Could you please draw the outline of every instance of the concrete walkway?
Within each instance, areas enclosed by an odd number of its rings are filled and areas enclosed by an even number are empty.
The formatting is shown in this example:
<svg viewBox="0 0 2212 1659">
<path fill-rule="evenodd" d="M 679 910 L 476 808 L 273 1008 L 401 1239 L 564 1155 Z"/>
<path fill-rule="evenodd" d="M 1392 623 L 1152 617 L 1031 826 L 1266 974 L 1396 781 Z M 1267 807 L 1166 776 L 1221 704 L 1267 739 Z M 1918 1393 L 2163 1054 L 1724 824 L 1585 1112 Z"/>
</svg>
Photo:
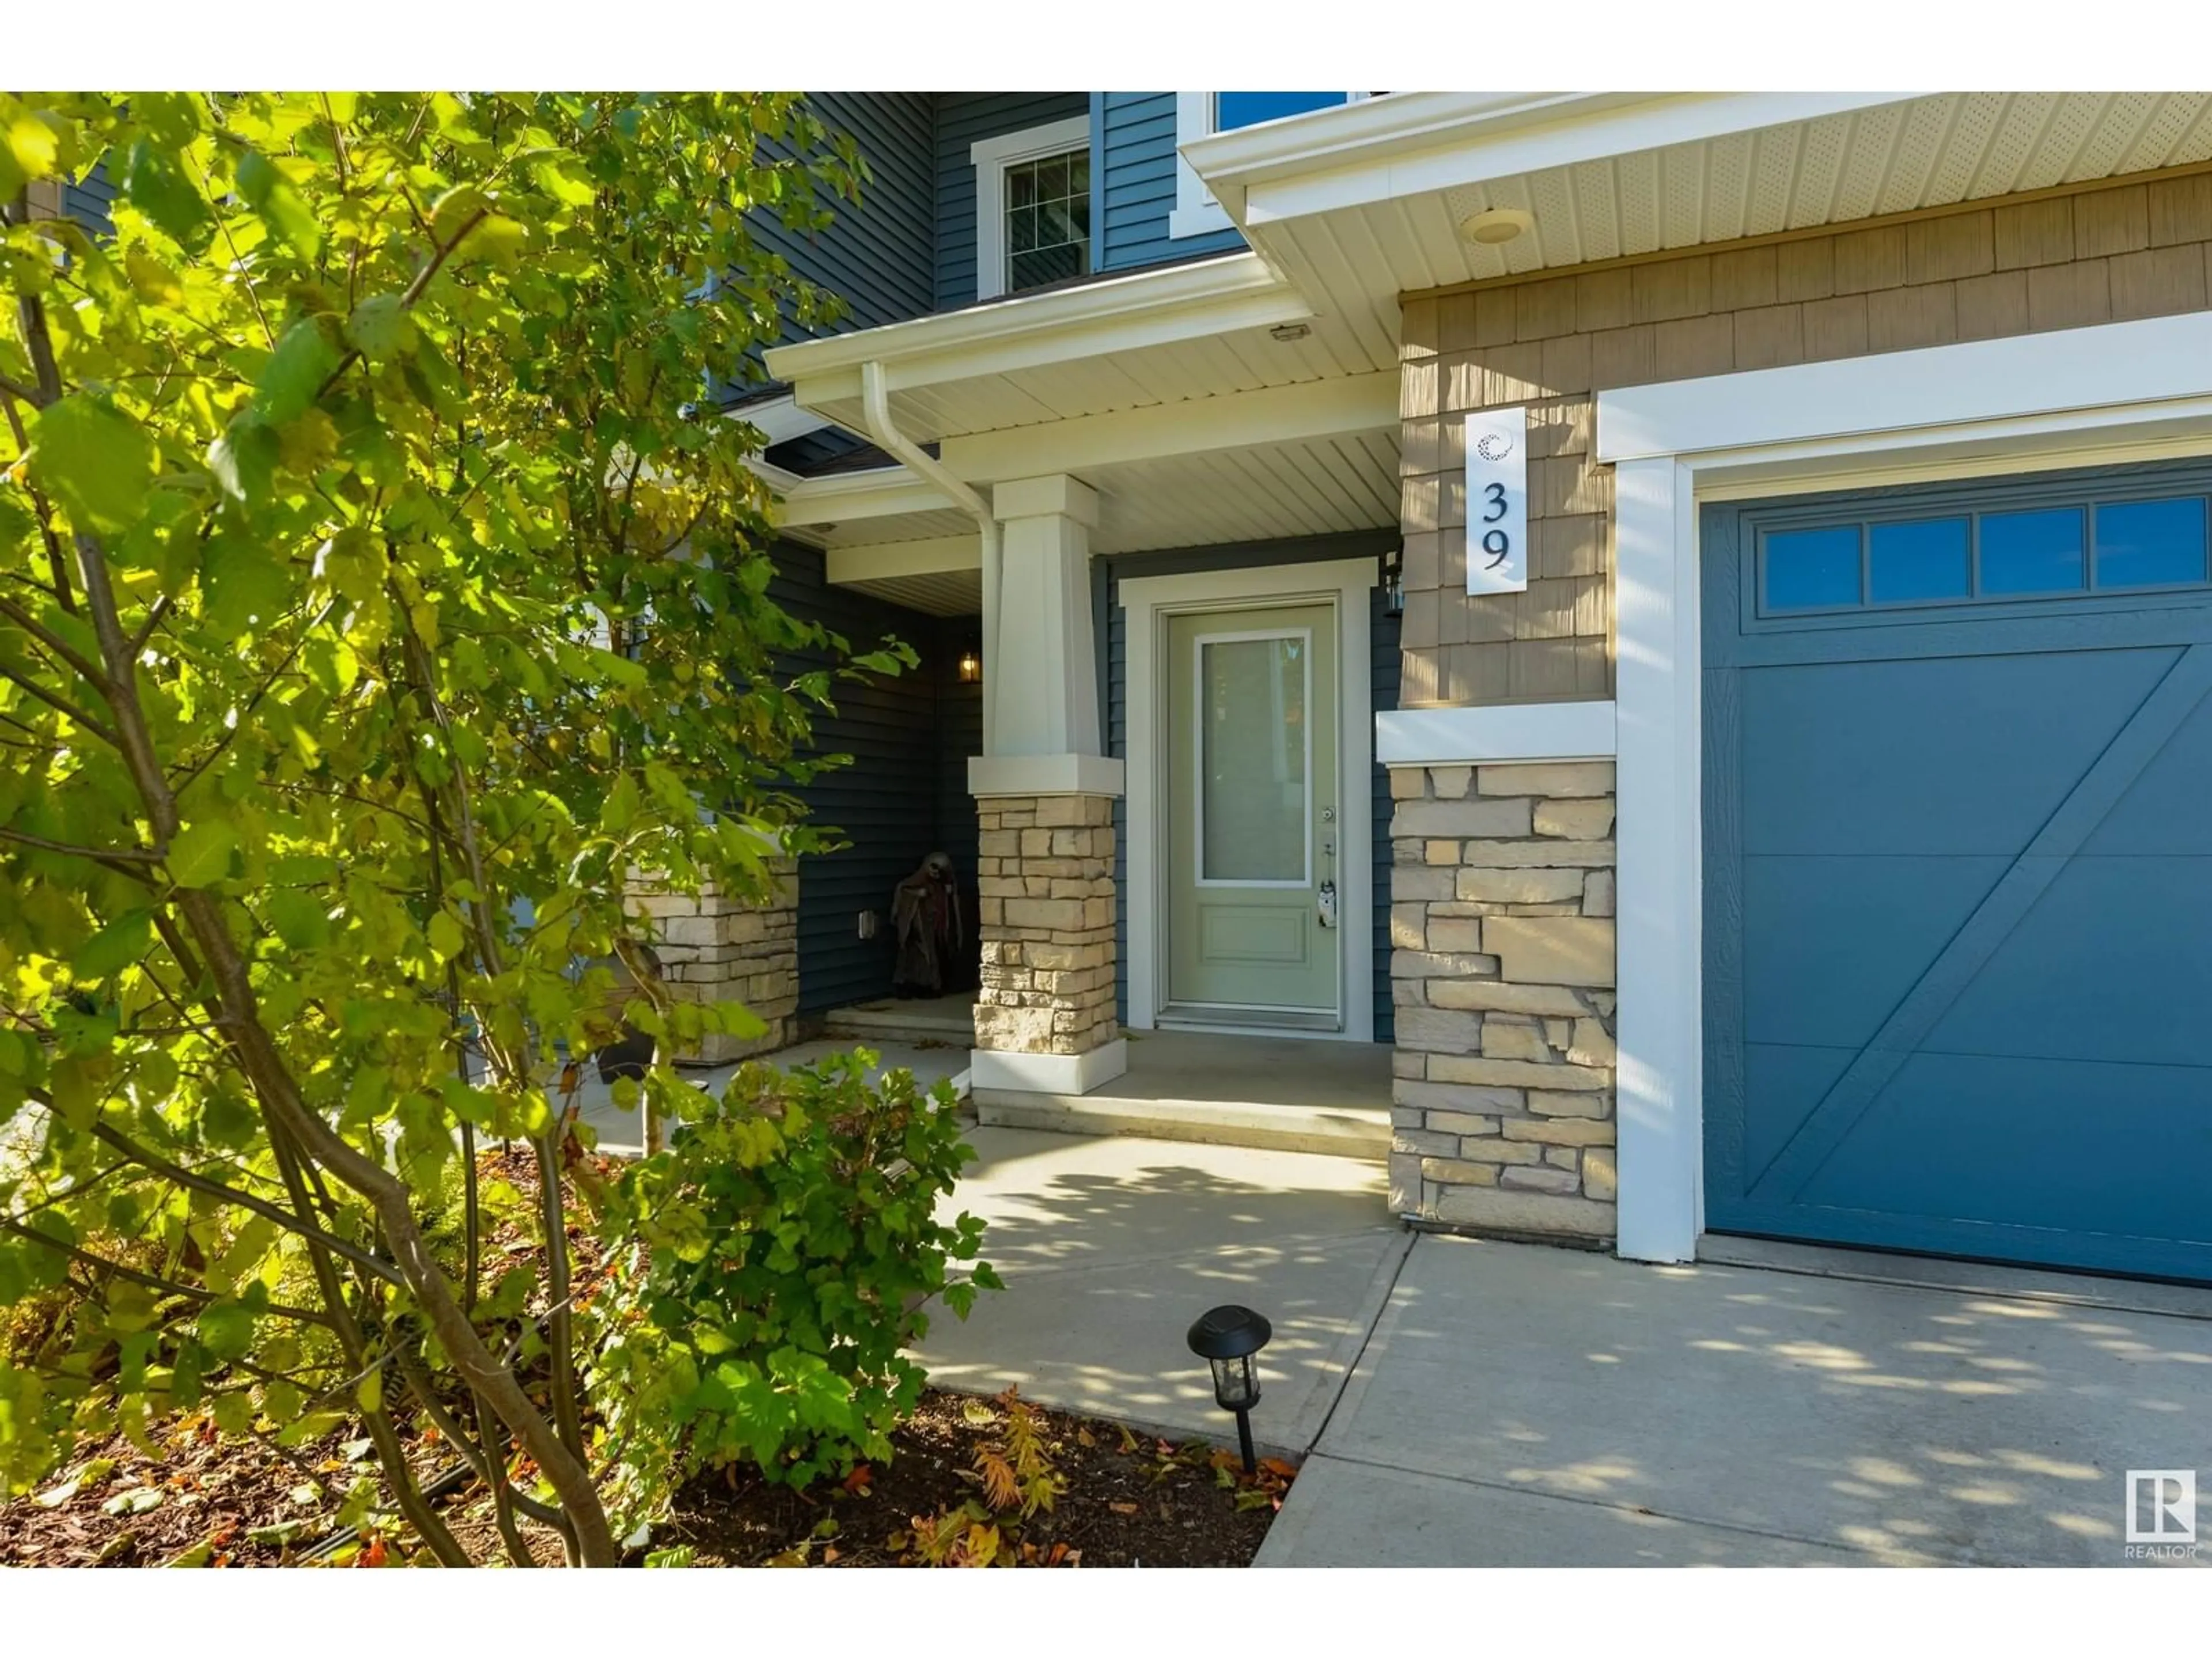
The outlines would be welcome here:
<svg viewBox="0 0 2212 1659">
<path fill-rule="evenodd" d="M 830 1055 L 865 1046 L 877 1053 L 879 1060 L 868 1074 L 873 1080 L 891 1068 L 904 1067 L 913 1073 L 919 1088 L 926 1091 L 941 1079 L 953 1079 L 956 1092 L 964 1092 L 969 1050 L 945 1043 L 925 1043 L 822 1038 L 800 1043 L 763 1057 L 784 1068 L 815 1063 Z M 578 1096 L 582 1120 L 598 1133 L 599 1151 L 616 1155 L 635 1156 L 643 1151 L 642 1113 L 615 1105 L 611 1086 L 599 1082 L 596 1069 L 587 1065 Z M 686 1070 L 685 1076 L 697 1086 L 717 1095 L 738 1066 L 732 1065 Z"/>
<path fill-rule="evenodd" d="M 1367 1161 L 1232 1147 L 982 1127 L 970 1135 L 981 1155 L 947 1206 L 988 1220 L 985 1254 L 1007 1287 L 981 1297 L 968 1322 L 939 1313 L 919 1352 L 936 1383 L 985 1394 L 1018 1382 L 1024 1397 L 1179 1434 L 1233 1438 L 1234 1420 L 1214 1405 L 1208 1370 L 1184 1346 L 1188 1326 L 1210 1306 L 1243 1302 L 1268 1316 L 1275 1332 L 1261 1363 L 1262 1400 L 1252 1416 L 1255 1440 L 1299 1455 L 1313 1445 L 1382 1308 L 1410 1239 L 1386 1215 L 1381 1168 Z"/>
<path fill-rule="evenodd" d="M 1966 1289 L 1735 1267 L 1656 1268 L 1556 1249 L 1425 1237 L 1412 1249 L 1374 1337 L 1260 1555 L 1260 1565 L 1571 1565 L 1933 1563 L 2124 1565 L 2124 1471 L 2212 1466 L 2212 1293 L 2147 1286 L 2131 1308 L 2130 1287 L 2049 1275 L 2009 1274 L 2013 1290 Z M 1986 1284 L 1992 1272 L 1966 1267 L 1965 1280 Z M 2083 1306 L 2081 1294 L 2124 1305 Z"/>
</svg>

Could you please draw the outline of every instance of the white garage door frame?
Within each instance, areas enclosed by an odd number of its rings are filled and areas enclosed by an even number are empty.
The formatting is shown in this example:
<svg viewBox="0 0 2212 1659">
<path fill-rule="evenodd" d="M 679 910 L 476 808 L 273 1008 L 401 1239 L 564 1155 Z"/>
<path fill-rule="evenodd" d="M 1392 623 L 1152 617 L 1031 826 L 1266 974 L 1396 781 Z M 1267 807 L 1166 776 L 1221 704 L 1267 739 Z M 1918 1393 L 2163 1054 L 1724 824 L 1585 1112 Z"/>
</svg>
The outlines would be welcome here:
<svg viewBox="0 0 2212 1659">
<path fill-rule="evenodd" d="M 1703 1227 L 1702 732 L 1698 507 L 1707 501 L 2212 454 L 2212 313 L 2196 313 L 1605 392 L 1597 398 L 1596 459 L 1615 465 L 1619 908 L 1618 1251 L 1654 1262 L 1692 1261 Z"/>
</svg>

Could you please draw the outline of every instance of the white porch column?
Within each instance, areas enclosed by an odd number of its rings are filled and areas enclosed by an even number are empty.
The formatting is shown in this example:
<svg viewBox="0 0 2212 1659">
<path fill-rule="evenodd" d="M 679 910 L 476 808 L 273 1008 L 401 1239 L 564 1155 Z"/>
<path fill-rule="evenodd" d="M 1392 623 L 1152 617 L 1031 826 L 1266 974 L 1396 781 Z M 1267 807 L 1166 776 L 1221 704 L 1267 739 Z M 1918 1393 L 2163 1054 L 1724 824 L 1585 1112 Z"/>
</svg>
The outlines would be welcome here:
<svg viewBox="0 0 2212 1659">
<path fill-rule="evenodd" d="M 970 1071 L 978 1101 L 994 1091 L 1078 1095 L 1122 1074 L 1127 1060 L 1116 1017 L 1113 799 L 1122 793 L 1123 765 L 1103 756 L 1089 574 L 1090 532 L 1097 522 L 1097 495 L 1085 484 L 1063 474 L 1002 483 L 994 490 L 994 515 L 1003 523 L 997 592 L 987 586 L 984 635 L 996 653 L 984 663 L 988 752 L 969 762 L 969 787 L 978 802 L 981 975 Z"/>
<path fill-rule="evenodd" d="M 1697 872 L 1701 769 L 1698 580 L 1692 480 L 1688 467 L 1668 456 L 1621 462 L 1616 469 L 1618 833 L 1618 1250 L 1623 1256 L 1656 1261 L 1693 1261 L 1702 1212 L 1702 1018 L 1698 963 L 1703 908 Z"/>
<path fill-rule="evenodd" d="M 1088 564 L 1090 532 L 1097 522 L 1097 496 L 1090 487 L 1064 474 L 1002 483 L 993 492 L 994 514 L 1003 525 L 999 593 L 984 595 L 987 608 L 997 599 L 996 617 L 985 617 L 986 636 L 996 640 L 1000 662 L 986 665 L 985 695 L 993 712 L 991 751 L 994 755 L 1098 755 L 1101 748 Z"/>
</svg>

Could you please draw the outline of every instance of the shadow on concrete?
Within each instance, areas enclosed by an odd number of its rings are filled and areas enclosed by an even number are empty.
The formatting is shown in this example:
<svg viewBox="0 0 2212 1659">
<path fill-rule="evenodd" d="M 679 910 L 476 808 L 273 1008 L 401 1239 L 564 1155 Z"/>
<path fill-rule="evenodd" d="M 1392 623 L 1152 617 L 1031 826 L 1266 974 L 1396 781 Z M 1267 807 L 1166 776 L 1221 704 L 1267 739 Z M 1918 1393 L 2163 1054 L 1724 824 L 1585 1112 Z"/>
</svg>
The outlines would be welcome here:
<svg viewBox="0 0 2212 1659">
<path fill-rule="evenodd" d="M 1721 1267 L 1656 1268 L 1558 1250 L 1432 1238 L 1416 1248 L 1320 1450 L 1344 1466 L 1299 1492 L 1265 1557 L 1286 1564 L 1628 1564 L 1653 1559 L 1759 1561 L 1824 1558 L 2039 1565 L 2124 1565 L 2127 1470 L 2203 1468 L 2212 1415 L 2212 1322 L 2185 1316 L 2112 1313 L 2037 1299 Z M 1389 1543 L 1364 1531 L 1389 1518 Z"/>
<path fill-rule="evenodd" d="M 985 1253 L 1008 1287 L 982 1298 L 967 1322 L 939 1316 L 919 1350 L 938 1382 L 986 1393 L 1018 1382 L 1028 1396 L 1152 1426 L 1219 1436 L 1234 1431 L 1212 1400 L 1209 1376 L 1183 1343 L 1188 1325 L 1210 1305 L 1240 1301 L 1267 1314 L 1276 1332 L 1262 1361 L 1263 1399 L 1254 1419 L 1255 1435 L 1273 1447 L 1302 1451 L 1312 1443 L 1382 1305 L 1407 1239 L 1384 1213 L 1381 1170 L 1355 1160 L 1225 1147 L 982 1128 L 972 1137 L 981 1154 L 949 1207 L 977 1212 L 988 1223 Z"/>
</svg>

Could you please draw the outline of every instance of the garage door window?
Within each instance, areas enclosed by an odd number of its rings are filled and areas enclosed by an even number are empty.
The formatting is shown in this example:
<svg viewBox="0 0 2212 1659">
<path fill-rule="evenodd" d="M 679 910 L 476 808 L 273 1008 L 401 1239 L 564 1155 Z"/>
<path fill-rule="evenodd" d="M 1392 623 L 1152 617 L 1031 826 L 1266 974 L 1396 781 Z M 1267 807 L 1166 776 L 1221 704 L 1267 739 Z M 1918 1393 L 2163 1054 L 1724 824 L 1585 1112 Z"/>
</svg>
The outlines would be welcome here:
<svg viewBox="0 0 2212 1659">
<path fill-rule="evenodd" d="M 1794 523 L 1762 529 L 1758 537 L 1759 611 L 1768 616 L 2124 592 L 2204 586 L 2211 574 L 2212 523 L 2205 495 L 2148 499 L 2100 500 L 2001 512 L 1953 512 L 1940 515 L 1874 517 L 1847 523 Z"/>
<path fill-rule="evenodd" d="M 1980 572 L 1982 592 L 1993 598 L 2078 592 L 2084 585 L 2085 514 L 2081 508 L 2059 509 L 1983 514 L 1980 522 Z"/>
<path fill-rule="evenodd" d="M 1970 595 L 1970 520 L 1960 517 L 1870 526 L 1869 534 L 1869 586 L 1871 601 L 1878 605 L 1965 599 Z"/>
<path fill-rule="evenodd" d="M 2202 497 L 2102 505 L 2096 511 L 2096 565 L 2098 586 L 2107 589 L 2179 585 L 2204 581 L 2206 574 L 2206 502 Z"/>
</svg>

